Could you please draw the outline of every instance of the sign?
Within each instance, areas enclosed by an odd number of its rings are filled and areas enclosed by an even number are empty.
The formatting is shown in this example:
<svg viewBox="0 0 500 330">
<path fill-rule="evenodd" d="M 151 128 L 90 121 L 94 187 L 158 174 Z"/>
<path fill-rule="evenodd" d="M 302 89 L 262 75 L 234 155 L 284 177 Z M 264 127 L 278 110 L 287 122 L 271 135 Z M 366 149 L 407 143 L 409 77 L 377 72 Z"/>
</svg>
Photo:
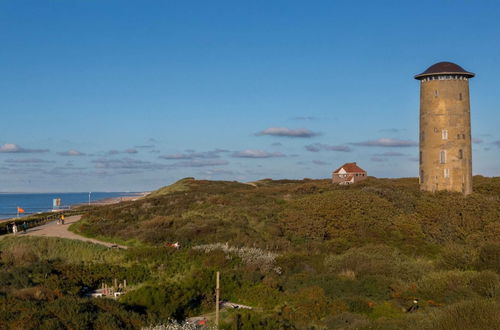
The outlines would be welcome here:
<svg viewBox="0 0 500 330">
<path fill-rule="evenodd" d="M 61 200 L 60 198 L 56 198 L 54 199 L 53 200 L 53 209 L 57 210 L 58 209 L 60 208 L 61 204 Z"/>
</svg>

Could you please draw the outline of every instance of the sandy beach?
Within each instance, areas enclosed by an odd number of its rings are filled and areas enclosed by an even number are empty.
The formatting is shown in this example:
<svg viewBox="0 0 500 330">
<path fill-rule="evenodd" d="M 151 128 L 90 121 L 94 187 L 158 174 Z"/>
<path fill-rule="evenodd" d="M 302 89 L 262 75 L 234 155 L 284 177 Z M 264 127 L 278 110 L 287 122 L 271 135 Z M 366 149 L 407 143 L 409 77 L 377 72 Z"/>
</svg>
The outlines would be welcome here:
<svg viewBox="0 0 500 330">
<path fill-rule="evenodd" d="M 151 193 L 149 192 L 141 192 L 139 193 L 134 193 L 133 195 L 116 197 L 103 199 L 90 202 L 90 205 L 106 205 L 114 204 L 122 202 L 130 201 L 134 201 L 144 197 Z M 71 206 L 71 209 L 81 206 L 89 205 L 88 203 L 80 203 Z"/>
</svg>

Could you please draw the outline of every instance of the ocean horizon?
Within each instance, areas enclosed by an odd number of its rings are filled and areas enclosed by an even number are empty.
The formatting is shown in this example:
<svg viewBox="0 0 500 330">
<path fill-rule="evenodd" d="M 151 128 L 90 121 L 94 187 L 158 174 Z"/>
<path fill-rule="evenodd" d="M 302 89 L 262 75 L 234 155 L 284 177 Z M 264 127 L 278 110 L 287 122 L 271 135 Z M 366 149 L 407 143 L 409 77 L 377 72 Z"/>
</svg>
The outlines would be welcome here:
<svg viewBox="0 0 500 330">
<path fill-rule="evenodd" d="M 61 198 L 61 208 L 68 208 L 71 206 L 89 202 L 89 192 L 85 192 L 61 193 L 57 192 L 45 193 L 10 193 L 0 192 L 0 219 L 5 219 L 12 218 L 17 216 L 17 207 L 21 208 L 26 212 L 20 215 L 24 216 L 41 212 L 47 212 L 53 210 L 53 200 L 57 198 Z M 90 203 L 109 198 L 124 197 L 137 194 L 137 192 L 90 192 Z"/>
</svg>

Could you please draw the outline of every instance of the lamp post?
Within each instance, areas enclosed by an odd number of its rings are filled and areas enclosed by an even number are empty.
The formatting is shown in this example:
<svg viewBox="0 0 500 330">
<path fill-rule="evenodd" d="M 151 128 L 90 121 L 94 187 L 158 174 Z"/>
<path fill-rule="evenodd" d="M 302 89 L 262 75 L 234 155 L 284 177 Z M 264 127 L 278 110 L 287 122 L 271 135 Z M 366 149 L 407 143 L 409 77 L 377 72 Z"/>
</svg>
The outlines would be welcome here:
<svg viewBox="0 0 500 330">
<path fill-rule="evenodd" d="M 216 272 L 216 309 L 215 322 L 215 326 L 217 330 L 219 329 L 219 312 L 220 304 L 219 306 L 220 294 L 220 272 Z"/>
</svg>

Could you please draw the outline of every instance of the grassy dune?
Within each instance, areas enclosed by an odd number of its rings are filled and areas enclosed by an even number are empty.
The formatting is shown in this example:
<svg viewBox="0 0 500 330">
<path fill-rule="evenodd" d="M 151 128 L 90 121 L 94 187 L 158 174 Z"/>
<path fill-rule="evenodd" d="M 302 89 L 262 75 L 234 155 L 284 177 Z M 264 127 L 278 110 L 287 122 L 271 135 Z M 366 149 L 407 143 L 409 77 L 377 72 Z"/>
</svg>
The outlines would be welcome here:
<svg viewBox="0 0 500 330">
<path fill-rule="evenodd" d="M 203 181 L 187 178 L 137 201 L 98 207 L 88 212 L 75 230 L 85 235 L 135 243 L 129 250 L 114 250 L 85 243 L 53 239 L 10 238 L 1 240 L 0 298 L 12 302 L 13 315 L 27 309 L 23 303 L 36 301 L 35 294 L 22 299 L 15 292 L 38 289 L 55 302 L 61 299 L 75 299 L 81 304 L 90 303 L 81 299 L 78 289 L 84 285 L 92 287 L 109 278 L 126 278 L 133 289 L 111 308 L 110 328 L 154 324 L 211 312 L 213 308 L 214 273 L 221 271 L 222 298 L 255 307 L 252 311 L 224 311 L 223 328 L 295 329 L 432 329 L 500 329 L 496 313 L 500 306 L 500 178 L 474 177 L 474 194 L 466 197 L 455 193 L 424 193 L 419 191 L 416 179 L 369 179 L 359 184 L 345 187 L 333 185 L 327 180 L 260 180 L 251 185 L 235 182 Z M 99 307 L 93 306 L 88 316 L 92 325 L 103 322 Z M 164 242 L 181 242 L 181 250 L 164 247 Z M 417 312 L 406 313 L 415 298 L 419 300 Z M 55 312 L 54 322 L 62 322 L 63 316 Z M 23 281 L 25 272 L 31 272 L 30 281 Z M 130 312 L 131 318 L 123 318 L 122 311 Z"/>
</svg>

